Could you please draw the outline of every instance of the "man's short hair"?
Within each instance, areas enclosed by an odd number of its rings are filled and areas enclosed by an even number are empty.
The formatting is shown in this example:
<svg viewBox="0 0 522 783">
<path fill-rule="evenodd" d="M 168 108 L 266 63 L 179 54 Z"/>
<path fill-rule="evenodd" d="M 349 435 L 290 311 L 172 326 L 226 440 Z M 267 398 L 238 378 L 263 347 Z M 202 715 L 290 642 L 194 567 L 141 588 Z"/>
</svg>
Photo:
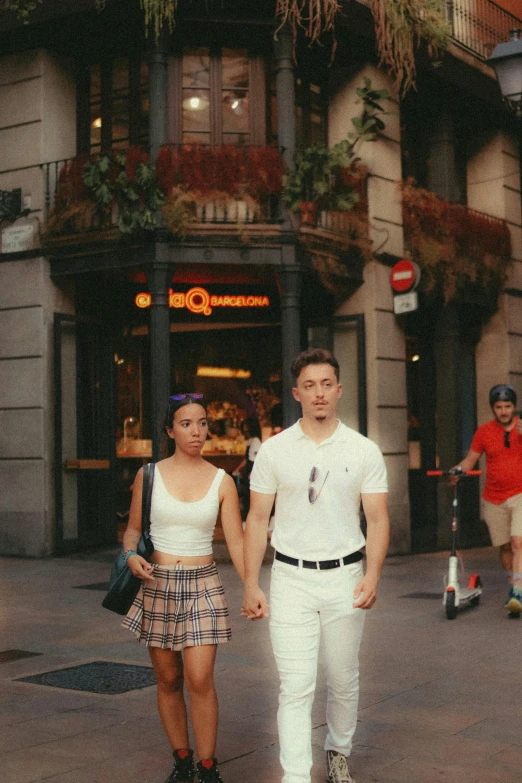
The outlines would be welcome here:
<svg viewBox="0 0 522 783">
<path fill-rule="evenodd" d="M 304 368 L 312 364 L 328 364 L 332 366 L 335 372 L 337 382 L 339 382 L 340 373 L 339 364 L 334 355 L 328 350 L 321 348 L 310 348 L 302 352 L 293 360 L 291 367 L 291 372 L 295 382 Z"/>
</svg>

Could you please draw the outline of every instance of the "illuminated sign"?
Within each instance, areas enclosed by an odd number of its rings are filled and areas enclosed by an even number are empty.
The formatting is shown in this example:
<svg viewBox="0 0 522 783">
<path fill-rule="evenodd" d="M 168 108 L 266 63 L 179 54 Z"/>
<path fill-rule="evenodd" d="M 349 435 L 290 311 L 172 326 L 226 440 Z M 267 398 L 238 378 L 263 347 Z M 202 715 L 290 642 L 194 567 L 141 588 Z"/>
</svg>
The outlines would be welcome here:
<svg viewBox="0 0 522 783">
<path fill-rule="evenodd" d="M 217 295 L 211 294 L 205 289 L 201 287 L 193 287 L 186 293 L 169 290 L 169 308 L 185 308 L 193 313 L 208 316 L 212 314 L 212 308 L 223 307 L 241 308 L 264 307 L 270 307 L 270 300 L 268 296 L 260 295 Z M 151 304 L 151 293 L 142 292 L 137 294 L 135 298 L 135 304 L 140 308 L 148 308 Z"/>
</svg>

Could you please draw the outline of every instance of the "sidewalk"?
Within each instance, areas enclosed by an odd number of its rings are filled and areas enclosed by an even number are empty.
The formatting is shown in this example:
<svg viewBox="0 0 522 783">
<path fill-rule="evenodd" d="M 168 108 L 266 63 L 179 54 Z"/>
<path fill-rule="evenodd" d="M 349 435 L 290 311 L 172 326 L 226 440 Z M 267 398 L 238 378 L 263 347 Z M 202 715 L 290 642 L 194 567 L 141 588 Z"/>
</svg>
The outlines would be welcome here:
<svg viewBox="0 0 522 783">
<path fill-rule="evenodd" d="M 352 767 L 358 783 L 519 783 L 522 778 L 522 620 L 508 621 L 503 605 L 506 591 L 495 551 L 484 549 L 464 552 L 467 572 L 478 571 L 485 587 L 481 605 L 447 622 L 441 606 L 442 579 L 447 567 L 447 553 L 391 558 L 385 563 L 378 604 L 368 615 L 361 657 L 361 700 Z M 127 666 L 149 667 L 147 651 L 119 623 L 119 617 L 102 609 L 100 583 L 107 582 L 112 552 L 101 552 L 91 555 L 39 561 L 0 559 L 1 617 L 0 668 L 0 779 L 5 783 L 163 783 L 170 770 L 171 756 L 156 710 L 154 685 L 114 695 L 70 689 L 72 672 L 63 672 L 65 688 L 19 681 L 17 679 L 99 661 L 126 664 L 120 675 L 98 669 L 86 680 L 85 687 L 106 691 L 119 683 L 126 688 L 135 674 L 151 674 Z M 280 783 L 276 719 L 278 686 L 265 622 L 251 623 L 240 617 L 241 586 L 230 564 L 220 565 L 232 617 L 233 641 L 219 649 L 216 676 L 221 712 L 218 754 L 225 783 Z M 313 715 L 314 766 L 312 783 L 324 783 L 325 683 L 320 670 Z M 5 661 L 9 650 L 38 654 Z M 268 586 L 270 567 L 263 565 L 263 587 Z M 76 589 L 88 585 L 99 589 Z"/>
</svg>

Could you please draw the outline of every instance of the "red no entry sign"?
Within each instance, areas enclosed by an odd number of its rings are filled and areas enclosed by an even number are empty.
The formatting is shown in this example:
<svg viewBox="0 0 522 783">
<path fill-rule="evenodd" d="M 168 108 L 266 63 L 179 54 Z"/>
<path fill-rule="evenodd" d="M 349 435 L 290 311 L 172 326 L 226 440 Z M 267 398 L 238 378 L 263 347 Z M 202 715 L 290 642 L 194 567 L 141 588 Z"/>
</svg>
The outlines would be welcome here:
<svg viewBox="0 0 522 783">
<path fill-rule="evenodd" d="M 398 293 L 405 292 L 413 288 L 418 284 L 420 273 L 419 267 L 409 260 L 403 259 L 394 265 L 390 274 L 390 282 L 393 290 Z"/>
</svg>

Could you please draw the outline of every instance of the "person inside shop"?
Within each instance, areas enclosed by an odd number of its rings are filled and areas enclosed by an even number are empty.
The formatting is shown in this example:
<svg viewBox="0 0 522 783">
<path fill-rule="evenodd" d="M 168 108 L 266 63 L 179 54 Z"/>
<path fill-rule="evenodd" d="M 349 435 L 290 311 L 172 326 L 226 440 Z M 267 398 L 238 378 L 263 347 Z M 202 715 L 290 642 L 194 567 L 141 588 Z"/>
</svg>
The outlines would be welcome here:
<svg viewBox="0 0 522 783">
<path fill-rule="evenodd" d="M 241 477 L 242 483 L 242 491 L 241 493 L 244 518 L 246 518 L 250 505 L 250 477 L 256 456 L 261 446 L 261 430 L 258 419 L 254 417 L 248 417 L 241 423 L 241 430 L 246 442 L 246 452 L 245 457 L 233 472 L 233 476 Z"/>
<path fill-rule="evenodd" d="M 507 576 L 509 589 L 506 605 L 510 618 L 519 618 L 522 611 L 522 421 L 516 413 L 517 396 L 512 386 L 499 383 L 490 389 L 489 402 L 494 418 L 479 427 L 475 433 L 467 456 L 452 469 L 465 471 L 472 470 L 482 454 L 486 455 L 486 480 L 483 494 L 484 516 L 493 546 L 499 548 L 501 564 Z"/>
<path fill-rule="evenodd" d="M 259 450 L 251 476 L 251 505 L 245 532 L 245 587 L 242 614 L 255 621 L 268 615 L 268 603 L 257 582 L 267 543 L 267 526 L 275 497 L 275 524 L 271 541 L 275 551 L 270 593 L 270 635 L 280 679 L 278 722 L 283 783 L 310 783 L 312 763 L 311 713 L 316 681 L 318 654 L 320 643 L 326 667 L 328 693 L 326 715 L 328 730 L 325 746 L 328 782 L 333 783 L 353 783 L 348 764 L 356 725 L 359 687 L 358 658 L 365 614 L 376 602 L 378 584 L 389 541 L 386 468 L 378 445 L 338 421 L 335 410 L 343 388 L 339 382 L 339 365 L 332 353 L 316 347 L 300 354 L 292 363 L 293 395 L 302 406 L 302 417 L 297 423 L 265 441 Z M 367 540 L 361 531 L 359 511 L 361 499 L 367 522 Z M 361 561 L 366 542 L 366 573 Z"/>
<path fill-rule="evenodd" d="M 229 641 L 231 632 L 225 596 L 212 554 L 212 543 L 215 524 L 219 512 L 231 558 L 240 577 L 244 577 L 243 552 L 243 532 L 237 492 L 232 477 L 203 459 L 201 452 L 209 431 L 205 402 L 200 394 L 177 394 L 170 398 L 164 427 L 175 448 L 173 455 L 156 463 L 152 495 L 150 532 L 154 550 L 150 563 L 135 552 L 141 533 L 142 469 L 138 472 L 134 485 L 128 527 L 123 539 L 124 555 L 133 574 L 142 580 L 142 586 L 123 623 L 148 649 L 158 686 L 158 707 L 164 728 L 173 750 L 174 768 L 165 783 L 192 783 L 195 773 L 199 783 L 222 783 L 215 754 L 218 716 L 218 705 L 213 676 L 217 645 Z M 187 710 L 184 698 L 184 684 L 188 691 L 198 759 L 196 766 L 193 751 L 189 745 Z"/>
</svg>

